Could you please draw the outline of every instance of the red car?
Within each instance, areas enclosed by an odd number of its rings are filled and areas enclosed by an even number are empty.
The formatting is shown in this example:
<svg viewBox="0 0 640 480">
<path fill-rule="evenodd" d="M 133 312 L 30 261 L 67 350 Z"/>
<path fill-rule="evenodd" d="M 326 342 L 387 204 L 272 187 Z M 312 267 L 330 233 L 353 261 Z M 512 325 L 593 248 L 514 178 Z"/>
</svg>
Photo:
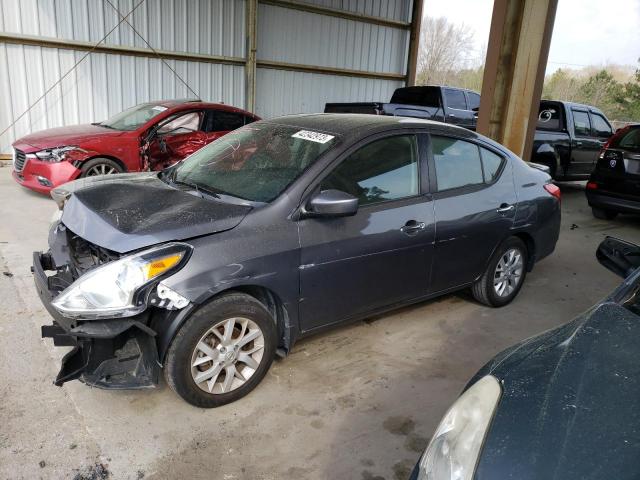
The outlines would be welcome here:
<svg viewBox="0 0 640 480">
<path fill-rule="evenodd" d="M 182 159 L 230 131 L 260 119 L 252 113 L 222 104 L 206 103 L 196 100 L 171 100 L 141 104 L 124 111 L 103 122 L 49 129 L 25 136 L 13 143 L 13 176 L 20 185 L 38 192 L 47 193 L 53 188 L 80 177 L 105 174 L 151 170 L 160 170 Z"/>
</svg>

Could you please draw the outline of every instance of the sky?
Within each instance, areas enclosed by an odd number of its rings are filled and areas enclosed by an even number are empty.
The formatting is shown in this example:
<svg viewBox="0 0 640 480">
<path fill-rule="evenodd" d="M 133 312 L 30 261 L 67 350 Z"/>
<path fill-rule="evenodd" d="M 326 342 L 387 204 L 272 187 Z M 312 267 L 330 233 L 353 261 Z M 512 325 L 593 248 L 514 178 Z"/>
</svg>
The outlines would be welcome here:
<svg viewBox="0 0 640 480">
<path fill-rule="evenodd" d="M 559 68 L 565 67 L 578 69 L 587 65 L 599 65 L 616 64 L 637 66 L 640 55 L 640 0 L 559 0 L 546 73 L 551 73 Z M 424 0 L 423 14 L 434 17 L 445 17 L 452 23 L 464 23 L 474 29 L 476 45 L 475 50 L 479 56 L 483 45 L 487 43 L 490 28 L 493 0 Z"/>
</svg>

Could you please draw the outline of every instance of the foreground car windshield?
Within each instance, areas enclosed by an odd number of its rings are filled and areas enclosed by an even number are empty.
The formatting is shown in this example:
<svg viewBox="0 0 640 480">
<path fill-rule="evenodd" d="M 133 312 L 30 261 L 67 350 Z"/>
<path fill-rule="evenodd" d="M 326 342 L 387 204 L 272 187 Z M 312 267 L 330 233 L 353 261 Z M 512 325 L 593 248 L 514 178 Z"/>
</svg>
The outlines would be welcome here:
<svg viewBox="0 0 640 480">
<path fill-rule="evenodd" d="M 131 108 L 119 113 L 107 120 L 100 123 L 100 125 L 117 130 L 126 131 L 133 131 L 145 124 L 149 120 L 166 110 L 168 108 L 161 105 L 149 104 L 143 104 Z"/>
<path fill-rule="evenodd" d="M 293 127 L 265 123 L 251 125 L 230 133 L 195 153 L 177 167 L 173 174 L 173 181 L 190 185 L 208 192 L 225 194 L 246 200 L 260 202 L 270 202 L 283 192 L 299 175 L 325 152 L 336 143 L 335 136 Z"/>
</svg>

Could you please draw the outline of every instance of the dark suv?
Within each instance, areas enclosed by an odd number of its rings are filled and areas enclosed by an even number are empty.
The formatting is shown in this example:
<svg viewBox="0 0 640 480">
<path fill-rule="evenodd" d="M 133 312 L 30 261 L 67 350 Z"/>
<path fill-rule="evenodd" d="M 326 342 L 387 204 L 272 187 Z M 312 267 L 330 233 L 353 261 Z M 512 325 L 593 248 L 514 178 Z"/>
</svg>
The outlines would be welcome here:
<svg viewBox="0 0 640 480">
<path fill-rule="evenodd" d="M 640 125 L 632 125 L 621 129 L 606 143 L 599 156 L 596 167 L 590 177 L 586 189 L 586 195 L 595 217 L 603 219 L 612 219 L 619 213 L 640 213 Z"/>
<path fill-rule="evenodd" d="M 320 114 L 287 117 L 250 124 L 221 138 L 166 171 L 84 178 L 52 192 L 62 209 L 61 220 L 54 223 L 49 236 L 49 252 L 34 254 L 34 277 L 41 299 L 56 321 L 41 332 L 56 344 L 76 347 L 64 359 L 56 384 L 75 379 L 103 388 L 141 388 L 156 385 L 161 366 L 170 386 L 190 403 L 205 407 L 222 405 L 248 394 L 264 377 L 276 353 L 284 356 L 302 335 L 467 287 L 478 301 L 497 308 L 513 301 L 534 264 L 554 250 L 560 227 L 559 189 L 543 171 L 531 167 L 498 144 L 469 130 L 437 122 L 389 116 Z"/>
</svg>

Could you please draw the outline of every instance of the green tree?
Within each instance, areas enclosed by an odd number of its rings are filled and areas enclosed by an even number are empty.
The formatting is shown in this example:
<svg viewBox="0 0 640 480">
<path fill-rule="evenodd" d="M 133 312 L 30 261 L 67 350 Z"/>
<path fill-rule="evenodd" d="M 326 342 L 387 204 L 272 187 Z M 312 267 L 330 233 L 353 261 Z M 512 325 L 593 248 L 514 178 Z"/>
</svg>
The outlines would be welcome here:
<svg viewBox="0 0 640 480">
<path fill-rule="evenodd" d="M 622 120 L 640 122 L 640 68 L 637 68 L 633 79 L 621 86 L 620 90 L 616 92 L 615 99 L 619 105 L 621 110 Z"/>
</svg>

